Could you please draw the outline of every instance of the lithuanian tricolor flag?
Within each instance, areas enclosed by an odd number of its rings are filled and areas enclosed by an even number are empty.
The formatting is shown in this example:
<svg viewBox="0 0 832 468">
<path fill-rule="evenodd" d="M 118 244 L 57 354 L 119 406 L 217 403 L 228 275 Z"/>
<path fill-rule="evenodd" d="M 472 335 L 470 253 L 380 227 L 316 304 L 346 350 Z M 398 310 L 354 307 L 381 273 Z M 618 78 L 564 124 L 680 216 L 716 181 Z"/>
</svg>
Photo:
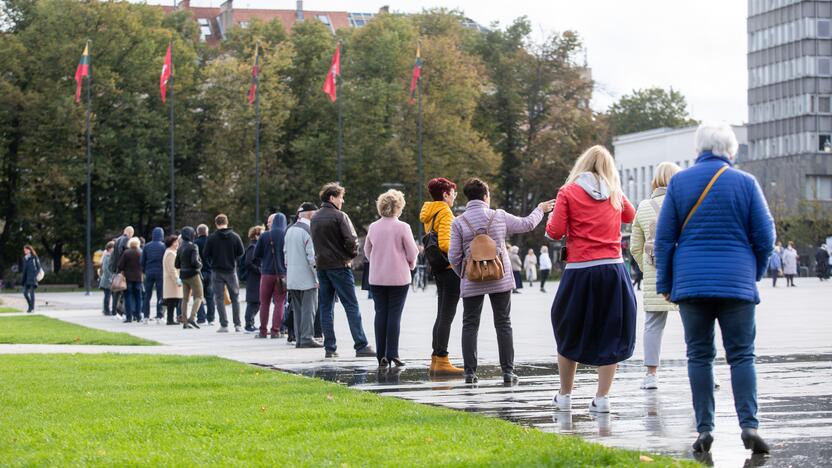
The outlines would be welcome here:
<svg viewBox="0 0 832 468">
<path fill-rule="evenodd" d="M 76 70 L 75 76 L 76 86 L 76 92 L 75 101 L 76 103 L 80 102 L 80 96 L 83 82 L 83 78 L 90 75 L 89 65 L 90 67 L 89 47 L 87 42 L 84 50 Z"/>
</svg>

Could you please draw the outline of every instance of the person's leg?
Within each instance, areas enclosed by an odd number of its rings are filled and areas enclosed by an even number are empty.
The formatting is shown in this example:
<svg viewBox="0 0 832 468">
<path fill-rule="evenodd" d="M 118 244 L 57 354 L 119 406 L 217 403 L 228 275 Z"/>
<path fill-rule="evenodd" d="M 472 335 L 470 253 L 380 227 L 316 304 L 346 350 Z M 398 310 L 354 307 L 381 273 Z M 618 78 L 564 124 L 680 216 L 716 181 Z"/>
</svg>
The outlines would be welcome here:
<svg viewBox="0 0 832 468">
<path fill-rule="evenodd" d="M 510 317 L 511 307 L 511 292 L 504 292 L 506 293 L 489 294 L 489 298 L 492 306 L 493 316 L 493 320 L 497 335 L 498 347 L 501 369 L 504 374 L 513 373 L 513 368 L 514 351 L 513 344 L 513 335 Z"/>
<path fill-rule="evenodd" d="M 103 301 L 103 314 L 108 316 L 112 314 L 110 305 L 112 296 L 111 290 L 108 288 L 102 288 L 104 294 Z"/>
<path fill-rule="evenodd" d="M 390 360 L 399 358 L 399 341 L 402 315 L 408 292 L 408 286 L 404 286 L 392 287 L 388 299 L 388 309 L 387 324 L 385 332 L 386 336 L 386 357 Z"/>
<path fill-rule="evenodd" d="M 559 393 L 562 395 L 570 395 L 574 385 L 574 380 L 577 368 L 577 362 L 571 360 L 558 354 L 557 358 L 558 360 L 558 372 L 560 384 L 560 388 Z"/>
<path fill-rule="evenodd" d="M 302 307 L 304 295 L 304 291 L 300 290 L 288 290 L 289 304 L 289 311 L 287 311 L 287 315 L 296 313 L 294 312 Z M 290 331 L 294 334 L 296 341 L 296 346 L 303 344 L 301 326 L 302 328 L 302 319 L 301 314 L 295 314 L 299 316 L 292 319 L 292 326 Z M 289 327 L 288 320 L 287 321 L 287 327 Z"/>
<path fill-rule="evenodd" d="M 34 310 L 34 287 L 29 285 L 25 285 L 23 289 L 23 293 L 25 298 L 27 302 L 27 312 L 30 312 Z"/>
<path fill-rule="evenodd" d="M 189 320 L 195 322 L 199 308 L 204 299 L 203 287 L 201 279 L 201 276 L 197 275 L 189 279 L 192 283 L 191 286 L 193 293 L 193 303 Z"/>
<path fill-rule="evenodd" d="M 319 307 L 319 297 L 318 292 L 319 291 L 315 290 L 315 304 L 316 304 L 314 312 L 314 337 L 319 339 L 323 338 L 323 333 L 321 323 L 321 315 Z"/>
<path fill-rule="evenodd" d="M 441 357 L 448 356 L 448 346 L 451 326 L 455 316 L 460 297 L 460 280 L 454 271 L 450 269 L 435 275 L 438 291 L 438 304 L 437 315 L 433 330 L 433 355 Z"/>
<path fill-rule="evenodd" d="M 714 428 L 714 414 L 715 410 L 714 391 L 713 362 L 716 352 L 714 342 L 714 323 L 716 318 L 713 302 L 709 301 L 685 302 L 680 304 L 680 315 L 682 320 L 687 348 L 688 372 L 697 424 L 697 432 L 711 432 Z"/>
<path fill-rule="evenodd" d="M 123 291 L 116 291 L 112 292 L 113 310 L 113 314 L 123 315 L 124 311 L 123 296 Z"/>
<path fill-rule="evenodd" d="M 239 282 L 235 271 L 225 275 L 226 283 L 231 300 L 232 313 L 234 326 L 239 328 L 241 325 L 240 311 L 239 296 Z"/>
<path fill-rule="evenodd" d="M 226 284 L 226 275 L 213 270 L 212 275 L 212 287 L 214 295 L 214 301 L 221 327 L 228 327 L 228 319 L 226 313 L 226 309 L 224 301 L 224 297 Z"/>
<path fill-rule="evenodd" d="M 280 291 L 280 289 L 275 282 L 274 295 L 274 305 L 272 321 L 272 327 L 271 332 L 272 336 L 279 336 L 283 320 L 283 315 L 286 298 L 286 291 Z M 277 277 L 276 281 L 279 281 L 279 277 Z"/>
<path fill-rule="evenodd" d="M 475 296 L 462 299 L 463 305 L 462 354 L 463 352 L 464 368 L 466 374 L 474 374 L 477 368 L 477 341 L 484 296 Z"/>
<path fill-rule="evenodd" d="M 756 335 L 755 314 L 755 304 L 750 302 L 738 302 L 726 302 L 718 313 L 717 317 L 722 334 L 726 357 L 731 369 L 731 381 L 735 407 L 740 427 L 757 429 L 759 425 L 756 415 L 758 410 L 757 397 L 757 383 L 755 365 L 755 339 Z"/>
<path fill-rule="evenodd" d="M 150 302 L 152 294 L 154 281 L 154 276 L 146 274 L 144 278 L 144 289 L 146 292 L 143 296 L 142 306 L 142 310 L 145 318 L 149 318 L 150 314 Z"/>
<path fill-rule="evenodd" d="M 183 324 L 187 323 L 187 316 L 188 304 L 190 299 L 191 293 L 191 282 L 186 279 L 182 279 L 183 294 L 183 298 L 180 304 L 179 314 L 178 321 Z"/>
<path fill-rule="evenodd" d="M 155 275 L 154 282 L 155 280 L 156 294 L 156 318 L 160 320 L 163 318 L 163 305 L 164 301 L 163 296 L 164 293 L 163 288 L 163 278 L 162 273 Z"/>
<path fill-rule="evenodd" d="M 166 321 L 167 325 L 171 325 L 175 324 L 174 317 L 175 312 L 177 303 L 177 299 L 173 298 L 169 298 L 165 300 L 167 320 Z"/>
<path fill-rule="evenodd" d="M 317 289 L 310 289 L 302 292 L 302 299 L 297 309 L 298 313 L 295 318 L 295 323 L 300 323 L 299 334 L 296 331 L 296 339 L 299 344 L 305 344 L 314 343 L 315 326 L 314 328 L 315 314 L 317 307 Z"/>
<path fill-rule="evenodd" d="M 334 309 L 335 289 L 330 279 L 329 274 L 331 270 L 319 270 L 317 273 L 319 285 L 318 291 L 319 297 L 319 310 L 322 333 L 324 337 L 324 345 L 327 352 L 335 352 L 337 348 L 334 330 L 334 319 L 333 315 Z"/>
<path fill-rule="evenodd" d="M 202 273 L 204 279 L 203 283 L 203 290 L 205 299 L 204 304 L 205 316 L 205 320 L 212 324 L 216 319 L 216 305 L 213 287 L 213 276 L 212 272 Z"/>
<path fill-rule="evenodd" d="M 328 270 L 337 294 L 345 310 L 354 344 L 354 349 L 359 350 L 365 348 L 368 344 L 363 328 L 362 320 L 355 292 L 355 286 L 354 277 L 351 269 L 347 268 L 342 269 Z"/>
<path fill-rule="evenodd" d="M 596 397 L 604 397 L 608 395 L 617 369 L 617 364 L 598 366 L 598 381 L 596 393 Z"/>
<path fill-rule="evenodd" d="M 776 288 L 776 284 L 778 276 L 778 272 L 774 270 L 770 270 L 770 275 L 772 279 L 772 286 Z"/>
<path fill-rule="evenodd" d="M 548 278 L 550 272 L 551 271 L 547 269 L 545 270 L 541 270 L 540 272 L 541 278 L 540 283 L 540 287 L 541 291 L 545 291 L 545 284 Z"/>
<path fill-rule="evenodd" d="M 288 336 L 287 341 L 290 339 L 295 339 L 296 341 L 295 318 L 296 306 L 293 301 L 291 295 L 287 292 L 286 296 L 287 298 L 286 305 L 284 309 L 283 324 L 283 328 L 285 328 Z"/>
<path fill-rule="evenodd" d="M 390 358 L 387 355 L 387 324 L 388 318 L 391 287 L 370 285 L 370 290 L 373 295 L 373 301 L 375 313 L 374 320 L 375 339 L 376 349 L 376 356 L 379 361 L 383 358 Z"/>
<path fill-rule="evenodd" d="M 268 328 L 269 322 L 269 313 L 273 298 L 276 275 L 270 275 L 265 274 L 261 275 L 260 288 L 260 312 L 259 316 L 260 322 L 260 330 L 259 332 L 261 336 L 267 336 L 269 332 Z"/>
<path fill-rule="evenodd" d="M 660 359 L 661 342 L 667 318 L 667 312 L 657 312 L 645 311 L 644 334 L 644 363 L 647 368 L 647 373 L 656 374 Z"/>
</svg>

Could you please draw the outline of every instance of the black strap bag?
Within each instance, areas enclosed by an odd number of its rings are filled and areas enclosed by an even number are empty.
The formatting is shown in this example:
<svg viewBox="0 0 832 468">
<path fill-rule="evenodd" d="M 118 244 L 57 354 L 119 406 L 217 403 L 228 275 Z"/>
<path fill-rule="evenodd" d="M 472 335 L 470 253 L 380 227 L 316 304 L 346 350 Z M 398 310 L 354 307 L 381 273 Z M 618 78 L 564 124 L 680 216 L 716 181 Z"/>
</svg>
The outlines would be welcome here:
<svg viewBox="0 0 832 468">
<path fill-rule="evenodd" d="M 424 248 L 424 254 L 431 268 L 434 273 L 439 273 L 447 269 L 450 265 L 447 256 L 439 247 L 438 233 L 434 229 L 435 220 L 439 213 L 436 213 L 432 219 L 431 225 L 429 231 L 423 236 L 422 241 Z"/>
</svg>

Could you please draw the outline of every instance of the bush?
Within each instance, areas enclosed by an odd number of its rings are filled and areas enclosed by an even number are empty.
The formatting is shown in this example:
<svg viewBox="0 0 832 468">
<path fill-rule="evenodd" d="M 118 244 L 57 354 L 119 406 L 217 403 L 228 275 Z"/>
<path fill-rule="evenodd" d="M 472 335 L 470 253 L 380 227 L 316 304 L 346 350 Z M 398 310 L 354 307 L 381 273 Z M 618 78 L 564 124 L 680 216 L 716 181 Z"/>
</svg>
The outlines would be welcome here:
<svg viewBox="0 0 832 468">
<path fill-rule="evenodd" d="M 50 285 L 51 284 L 72 284 L 80 286 L 83 286 L 84 282 L 84 274 L 83 269 L 77 268 L 64 268 L 59 273 L 49 272 L 46 273 L 43 280 L 40 284 Z"/>
</svg>

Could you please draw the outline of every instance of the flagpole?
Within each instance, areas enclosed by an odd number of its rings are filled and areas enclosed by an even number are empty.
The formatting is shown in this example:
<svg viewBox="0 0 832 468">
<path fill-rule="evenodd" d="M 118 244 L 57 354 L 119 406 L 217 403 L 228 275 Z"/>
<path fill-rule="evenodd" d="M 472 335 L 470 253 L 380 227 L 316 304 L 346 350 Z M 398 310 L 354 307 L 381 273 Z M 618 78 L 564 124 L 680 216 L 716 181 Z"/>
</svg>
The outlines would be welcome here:
<svg viewBox="0 0 832 468">
<path fill-rule="evenodd" d="M 423 123 L 422 100 L 422 86 L 421 73 L 417 80 L 417 98 L 418 102 L 417 106 L 418 144 L 418 178 L 419 182 L 418 191 L 418 199 L 421 203 L 424 199 L 423 193 L 424 187 L 423 146 Z M 423 227 L 422 223 L 417 223 L 418 225 L 419 239 L 422 239 Z"/>
<path fill-rule="evenodd" d="M 86 117 L 86 228 L 85 251 L 85 295 L 89 297 L 93 273 L 93 268 L 91 256 L 91 234 L 92 226 L 91 203 L 91 132 L 90 128 L 91 100 L 91 74 L 85 76 L 87 82 L 86 97 L 87 102 Z M 89 45 L 89 41 L 87 41 L 87 49 Z"/>
<path fill-rule="evenodd" d="M 256 188 L 256 201 L 255 226 L 260 222 L 260 166 L 260 117 L 259 94 L 259 44 L 255 53 L 255 66 L 257 69 L 257 74 L 254 79 L 255 79 L 255 118 L 256 122 L 255 129 L 256 157 L 255 156 Z"/>
<path fill-rule="evenodd" d="M 174 144 L 174 70 L 173 64 L 174 50 L 173 41 L 172 39 L 170 44 L 171 56 L 171 66 L 169 80 L 170 96 L 169 119 L 169 172 L 170 178 L 171 208 L 171 234 L 176 233 L 176 209 L 175 186 Z M 175 9 L 175 0 L 174 7 Z"/>
<path fill-rule="evenodd" d="M 338 143 L 337 164 L 337 181 L 342 184 L 343 181 L 343 171 L 342 167 L 343 163 L 343 126 L 342 103 L 341 104 L 342 99 L 337 99 L 336 106 L 337 104 L 338 122 L 338 138 L 337 145 Z M 338 87 L 338 81 L 336 76 L 336 91 Z"/>
</svg>

